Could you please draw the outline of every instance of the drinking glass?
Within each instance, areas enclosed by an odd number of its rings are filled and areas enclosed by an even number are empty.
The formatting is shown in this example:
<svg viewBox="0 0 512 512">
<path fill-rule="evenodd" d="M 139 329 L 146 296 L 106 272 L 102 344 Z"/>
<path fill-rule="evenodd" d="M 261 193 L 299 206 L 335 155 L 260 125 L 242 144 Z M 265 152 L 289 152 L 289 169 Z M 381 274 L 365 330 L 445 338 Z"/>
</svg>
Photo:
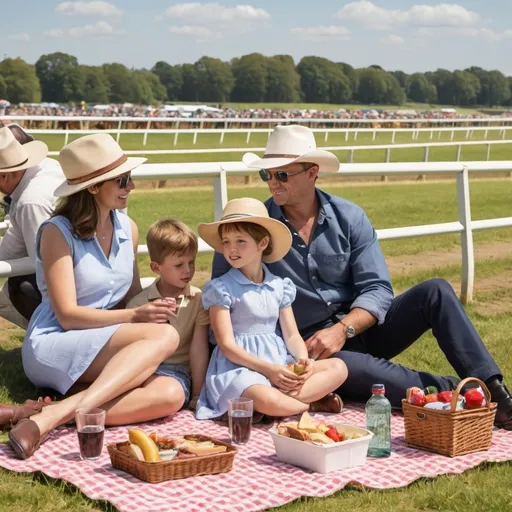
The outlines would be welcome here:
<svg viewBox="0 0 512 512">
<path fill-rule="evenodd" d="M 250 437 L 253 413 L 253 401 L 254 400 L 242 397 L 230 399 L 228 402 L 228 409 L 229 431 L 231 439 L 234 444 L 244 444 L 248 442 Z"/>
<path fill-rule="evenodd" d="M 90 409 L 83 408 L 75 411 L 75 416 L 80 452 L 81 460 L 97 460 L 100 456 L 102 451 L 103 445 L 106 411 L 101 409 L 94 408 Z"/>
</svg>

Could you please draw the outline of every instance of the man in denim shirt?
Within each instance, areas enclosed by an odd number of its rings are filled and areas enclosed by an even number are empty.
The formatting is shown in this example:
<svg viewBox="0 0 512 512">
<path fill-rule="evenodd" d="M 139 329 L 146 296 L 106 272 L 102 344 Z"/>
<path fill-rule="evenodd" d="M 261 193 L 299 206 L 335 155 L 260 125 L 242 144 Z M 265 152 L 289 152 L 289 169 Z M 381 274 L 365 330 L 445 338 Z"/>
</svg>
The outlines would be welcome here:
<svg viewBox="0 0 512 512">
<path fill-rule="evenodd" d="M 270 216 L 285 223 L 293 234 L 293 244 L 290 251 L 281 261 L 268 265 L 271 272 L 282 277 L 290 277 L 297 287 L 297 296 L 293 308 L 299 329 L 306 342 L 311 359 L 321 359 L 334 356 L 344 360 L 349 370 L 348 379 L 339 391 L 347 398 L 365 402 L 371 395 L 372 383 L 383 383 L 393 406 L 400 407 L 407 388 L 416 386 L 422 389 L 432 384 L 440 390 L 452 390 L 459 380 L 453 377 L 435 375 L 406 368 L 389 361 L 417 340 L 422 334 L 431 329 L 449 362 L 461 378 L 473 376 L 485 381 L 498 405 L 496 424 L 512 431 L 512 398 L 502 382 L 503 376 L 465 312 L 452 288 L 445 280 L 435 279 L 418 284 L 397 297 L 393 293 L 388 270 L 373 227 L 362 209 L 355 204 L 317 189 L 315 183 L 319 172 L 337 172 L 340 164 L 333 153 L 316 149 L 314 135 L 310 129 L 302 126 L 278 126 L 271 134 L 262 160 L 253 154 L 245 154 L 243 161 L 250 167 L 260 168 L 260 177 L 267 182 L 272 196 L 266 203 Z M 212 278 L 221 275 L 230 268 L 220 253 L 214 256 Z"/>
</svg>

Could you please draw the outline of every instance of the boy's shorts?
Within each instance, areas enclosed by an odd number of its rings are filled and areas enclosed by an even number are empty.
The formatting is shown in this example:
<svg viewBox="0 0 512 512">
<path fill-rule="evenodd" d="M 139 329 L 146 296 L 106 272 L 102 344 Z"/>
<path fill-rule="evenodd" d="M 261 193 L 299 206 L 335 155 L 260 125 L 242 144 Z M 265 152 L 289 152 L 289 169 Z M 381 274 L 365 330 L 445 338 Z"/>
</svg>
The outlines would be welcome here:
<svg viewBox="0 0 512 512">
<path fill-rule="evenodd" d="M 188 404 L 190 400 L 191 388 L 191 379 L 190 374 L 186 367 L 182 365 L 176 364 L 168 364 L 164 363 L 159 365 L 155 372 L 156 375 L 160 375 L 170 377 L 174 379 L 179 382 L 183 389 L 185 397 L 185 401 L 184 406 Z"/>
</svg>

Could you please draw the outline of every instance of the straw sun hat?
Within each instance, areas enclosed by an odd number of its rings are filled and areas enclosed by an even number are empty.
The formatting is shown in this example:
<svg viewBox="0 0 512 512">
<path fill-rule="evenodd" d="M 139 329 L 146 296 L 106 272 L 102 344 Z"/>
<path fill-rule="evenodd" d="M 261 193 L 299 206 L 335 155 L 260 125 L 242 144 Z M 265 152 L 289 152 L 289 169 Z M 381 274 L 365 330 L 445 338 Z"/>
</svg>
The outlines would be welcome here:
<svg viewBox="0 0 512 512">
<path fill-rule="evenodd" d="M 27 169 L 41 163 L 47 155 L 48 151 L 47 145 L 41 141 L 33 141 L 23 145 L 18 142 L 10 129 L 3 126 L 0 130 L 0 173 L 12 172 Z"/>
<path fill-rule="evenodd" d="M 264 204 L 258 200 L 251 198 L 240 198 L 229 201 L 224 208 L 222 220 L 216 222 L 199 224 L 198 231 L 201 238 L 216 251 L 222 253 L 223 249 L 222 241 L 218 231 L 220 225 L 239 222 L 248 222 L 257 224 L 265 228 L 270 233 L 272 241 L 272 250 L 270 254 L 263 256 L 262 260 L 267 263 L 272 263 L 280 260 L 287 254 L 291 247 L 292 241 L 292 237 L 290 232 L 286 225 L 279 221 L 269 217 L 268 212 Z"/>
<path fill-rule="evenodd" d="M 60 162 L 66 181 L 55 190 L 54 194 L 58 197 L 66 197 L 85 189 L 93 185 L 119 176 L 132 170 L 145 162 L 147 158 L 130 158 L 126 156 L 121 148 L 109 134 L 98 133 L 81 137 L 63 147 L 59 155 Z"/>
<path fill-rule="evenodd" d="M 273 131 L 269 137 L 263 158 L 258 157 L 255 153 L 245 153 L 242 160 L 246 166 L 251 168 L 268 169 L 277 168 L 294 163 L 300 163 L 304 162 L 317 164 L 320 172 L 338 172 L 340 164 L 338 159 L 335 155 L 328 151 L 317 149 L 314 134 L 311 129 L 304 126 L 294 125 L 286 126 L 282 125 L 278 125 Z"/>
</svg>

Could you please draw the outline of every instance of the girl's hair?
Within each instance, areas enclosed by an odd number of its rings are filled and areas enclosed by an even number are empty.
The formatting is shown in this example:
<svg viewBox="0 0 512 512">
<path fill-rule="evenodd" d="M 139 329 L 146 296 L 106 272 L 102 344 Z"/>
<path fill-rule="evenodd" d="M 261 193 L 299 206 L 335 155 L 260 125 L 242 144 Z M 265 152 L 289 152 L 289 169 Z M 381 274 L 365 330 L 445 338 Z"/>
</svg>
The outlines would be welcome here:
<svg viewBox="0 0 512 512">
<path fill-rule="evenodd" d="M 86 189 L 85 189 L 63 198 L 59 200 L 53 213 L 52 217 L 60 215 L 68 219 L 72 227 L 72 234 L 77 238 L 81 240 L 88 240 L 92 239 L 95 233 L 99 215 L 99 208 L 93 195 Z"/>
<path fill-rule="evenodd" d="M 270 255 L 272 251 L 272 238 L 268 230 L 262 226 L 258 224 L 250 222 L 235 222 L 233 223 L 219 224 L 218 232 L 220 237 L 228 233 L 237 232 L 242 232 L 246 233 L 258 243 L 259 243 L 266 237 L 268 237 L 269 241 L 268 245 L 263 252 L 264 257 Z"/>
</svg>

